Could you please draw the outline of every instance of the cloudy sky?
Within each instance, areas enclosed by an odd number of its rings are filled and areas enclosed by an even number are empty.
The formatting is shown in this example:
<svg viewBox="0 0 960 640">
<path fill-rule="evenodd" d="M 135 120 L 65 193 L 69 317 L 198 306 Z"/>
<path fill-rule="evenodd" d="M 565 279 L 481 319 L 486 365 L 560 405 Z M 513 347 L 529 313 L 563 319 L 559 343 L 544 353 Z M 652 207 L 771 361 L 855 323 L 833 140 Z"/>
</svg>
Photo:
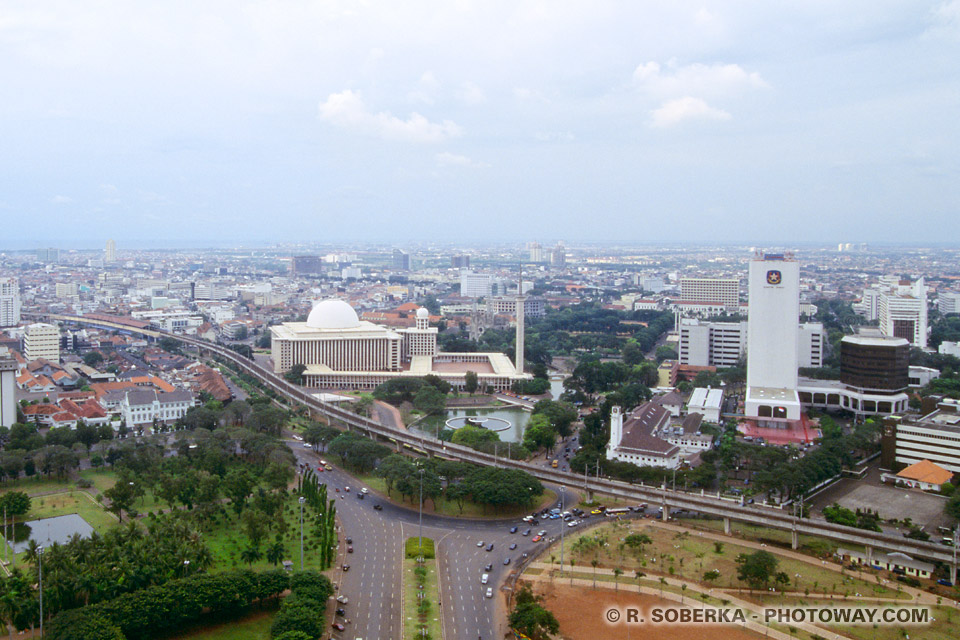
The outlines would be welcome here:
<svg viewBox="0 0 960 640">
<path fill-rule="evenodd" d="M 553 240 L 611 242 L 737 241 L 894 242 L 957 241 L 960 221 L 960 1 L 829 0 L 688 2 L 520 0 L 196 2 L 0 0 L 0 248 L 98 246 L 113 236 L 121 247 L 276 242 Z"/>
</svg>

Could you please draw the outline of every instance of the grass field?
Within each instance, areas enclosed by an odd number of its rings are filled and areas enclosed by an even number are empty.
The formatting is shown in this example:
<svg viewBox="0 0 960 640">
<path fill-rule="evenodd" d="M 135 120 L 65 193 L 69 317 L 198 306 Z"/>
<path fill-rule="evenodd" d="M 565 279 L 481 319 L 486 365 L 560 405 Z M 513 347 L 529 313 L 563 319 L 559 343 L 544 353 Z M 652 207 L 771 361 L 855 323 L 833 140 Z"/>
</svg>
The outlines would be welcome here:
<svg viewBox="0 0 960 640">
<path fill-rule="evenodd" d="M 42 496 L 33 499 L 31 509 L 26 519 L 31 520 L 59 516 L 76 513 L 82 517 L 96 530 L 102 532 L 116 524 L 119 520 L 92 499 L 89 494 L 79 491 L 72 491 L 62 493 Z"/>
<path fill-rule="evenodd" d="M 50 477 L 42 478 L 38 475 L 32 477 L 22 478 L 15 481 L 8 480 L 0 485 L 0 494 L 10 491 L 21 491 L 26 493 L 31 496 L 39 495 L 43 493 L 56 492 L 74 488 L 77 484 L 71 480 L 60 480 L 54 477 Z"/>
<path fill-rule="evenodd" d="M 628 576 L 638 569 L 647 572 L 699 581 L 705 572 L 716 569 L 721 576 L 712 586 L 734 588 L 742 586 L 736 578 L 737 570 L 736 558 L 740 553 L 751 554 L 757 549 L 724 542 L 721 554 L 717 552 L 713 541 L 691 532 L 678 533 L 648 524 L 641 520 L 620 522 L 607 522 L 582 534 L 567 536 L 564 542 L 564 554 L 567 562 L 573 559 L 578 567 L 596 560 L 602 568 L 620 567 Z M 779 563 L 778 570 L 786 573 L 792 579 L 788 590 L 804 592 L 807 588 L 813 593 L 856 594 L 889 598 L 897 597 L 896 590 L 879 584 L 866 572 L 862 579 L 855 573 L 837 573 L 825 567 L 777 554 L 777 549 L 770 546 L 769 551 L 777 556 Z M 627 547 L 621 548 L 621 541 L 630 533 L 644 533 L 654 541 L 645 547 L 640 557 Z M 558 542 L 544 559 L 558 559 L 561 553 Z M 579 538 L 585 538 L 590 544 L 578 544 Z"/>
<path fill-rule="evenodd" d="M 274 618 L 274 611 L 257 611 L 246 616 L 234 620 L 195 626 L 189 630 L 165 637 L 165 640 L 269 640 L 270 636 L 269 630 Z"/>
</svg>

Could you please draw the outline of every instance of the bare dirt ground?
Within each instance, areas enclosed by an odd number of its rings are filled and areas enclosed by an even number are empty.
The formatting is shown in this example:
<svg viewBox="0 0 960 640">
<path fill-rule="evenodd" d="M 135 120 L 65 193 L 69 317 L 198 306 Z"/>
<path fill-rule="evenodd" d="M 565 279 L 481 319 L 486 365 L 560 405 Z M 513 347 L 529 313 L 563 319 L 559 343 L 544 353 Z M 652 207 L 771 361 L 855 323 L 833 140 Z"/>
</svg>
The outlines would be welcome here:
<svg viewBox="0 0 960 640">
<path fill-rule="evenodd" d="M 606 610 L 617 606 L 622 612 L 628 607 L 636 607 L 646 611 L 655 606 L 678 607 L 678 602 L 663 600 L 657 597 L 613 591 L 605 589 L 593 590 L 554 583 L 536 582 L 536 592 L 544 596 L 544 605 L 553 612 L 560 624 L 560 638 L 572 640 L 619 640 L 651 638 L 658 640 L 702 640 L 706 638 L 728 640 L 755 640 L 761 636 L 733 625 L 671 625 L 665 624 L 630 625 L 629 632 L 626 623 L 610 624 L 605 620 Z"/>
</svg>

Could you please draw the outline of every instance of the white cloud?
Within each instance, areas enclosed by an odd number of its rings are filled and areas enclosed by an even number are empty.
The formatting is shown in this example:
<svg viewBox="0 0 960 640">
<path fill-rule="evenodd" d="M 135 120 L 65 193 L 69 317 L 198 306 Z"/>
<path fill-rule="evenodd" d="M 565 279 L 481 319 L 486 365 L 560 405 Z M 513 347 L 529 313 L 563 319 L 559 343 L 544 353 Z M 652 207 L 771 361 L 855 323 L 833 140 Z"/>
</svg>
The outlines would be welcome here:
<svg viewBox="0 0 960 640">
<path fill-rule="evenodd" d="M 651 112 L 651 126 L 659 128 L 671 127 L 688 120 L 698 120 L 721 121 L 728 120 L 732 117 L 728 112 L 710 106 L 702 99 L 688 96 L 682 98 L 666 101 L 658 108 Z"/>
<path fill-rule="evenodd" d="M 319 105 L 319 117 L 332 124 L 386 139 L 425 143 L 434 143 L 462 135 L 462 129 L 453 121 L 431 122 L 415 111 L 405 120 L 397 117 L 386 111 L 376 113 L 370 112 L 359 95 L 350 90 L 328 95 L 326 100 Z"/>
<path fill-rule="evenodd" d="M 486 96 L 480 87 L 471 82 L 463 82 L 457 94 L 457 98 L 462 102 L 468 105 L 475 105 L 480 104 L 486 101 Z"/>
<path fill-rule="evenodd" d="M 738 93 L 750 89 L 765 88 L 769 86 L 757 72 L 749 72 L 737 64 L 714 64 L 710 65 L 699 63 L 679 66 L 674 62 L 669 62 L 665 69 L 656 61 L 638 64 L 633 74 L 634 83 L 642 91 L 658 98 L 666 98 L 689 95 L 714 96 L 724 96 Z"/>
<path fill-rule="evenodd" d="M 467 167 L 482 168 L 489 167 L 489 164 L 475 161 L 467 156 L 446 152 L 436 154 L 437 163 L 441 166 L 452 166 Z"/>
<path fill-rule="evenodd" d="M 54 204 L 69 204 L 74 202 L 73 198 L 63 195 L 56 195 L 50 199 L 50 202 Z"/>
</svg>

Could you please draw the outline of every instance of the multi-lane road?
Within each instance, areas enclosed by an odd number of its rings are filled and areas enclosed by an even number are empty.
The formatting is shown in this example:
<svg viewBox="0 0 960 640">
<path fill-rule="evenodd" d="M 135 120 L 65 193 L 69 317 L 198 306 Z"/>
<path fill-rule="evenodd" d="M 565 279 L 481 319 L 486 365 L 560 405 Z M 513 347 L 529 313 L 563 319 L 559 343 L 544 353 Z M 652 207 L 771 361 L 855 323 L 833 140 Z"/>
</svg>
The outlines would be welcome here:
<svg viewBox="0 0 960 640">
<path fill-rule="evenodd" d="M 350 621 L 346 631 L 334 637 L 373 639 L 402 637 L 403 617 L 402 586 L 402 565 L 404 540 L 419 535 L 419 515 L 417 510 L 396 505 L 373 493 L 361 500 L 356 495 L 362 487 L 355 478 L 336 467 L 319 475 L 327 485 L 329 494 L 337 497 L 337 512 L 341 525 L 341 552 L 346 548 L 345 539 L 352 539 L 353 554 L 342 553 L 338 566 L 349 564 L 350 570 L 337 572 L 338 595 L 347 596 L 346 616 Z M 535 526 L 529 536 L 521 535 L 530 526 L 518 520 L 473 520 L 423 514 L 423 535 L 436 541 L 437 571 L 440 594 L 438 606 L 445 640 L 469 640 L 502 637 L 505 617 L 499 588 L 523 556 L 546 542 L 533 543 L 537 530 L 546 529 L 549 536 L 558 536 L 564 520 L 546 520 Z M 299 463 L 316 467 L 322 456 L 304 448 L 300 442 L 289 441 Z M 487 585 L 480 582 L 483 573 L 489 573 Z M 492 588 L 494 597 L 486 598 L 487 588 Z M 513 526 L 519 527 L 516 533 L 509 533 Z M 517 549 L 508 549 L 515 542 Z M 375 503 L 383 509 L 374 510 Z M 492 543 L 493 551 L 486 550 Z"/>
</svg>

